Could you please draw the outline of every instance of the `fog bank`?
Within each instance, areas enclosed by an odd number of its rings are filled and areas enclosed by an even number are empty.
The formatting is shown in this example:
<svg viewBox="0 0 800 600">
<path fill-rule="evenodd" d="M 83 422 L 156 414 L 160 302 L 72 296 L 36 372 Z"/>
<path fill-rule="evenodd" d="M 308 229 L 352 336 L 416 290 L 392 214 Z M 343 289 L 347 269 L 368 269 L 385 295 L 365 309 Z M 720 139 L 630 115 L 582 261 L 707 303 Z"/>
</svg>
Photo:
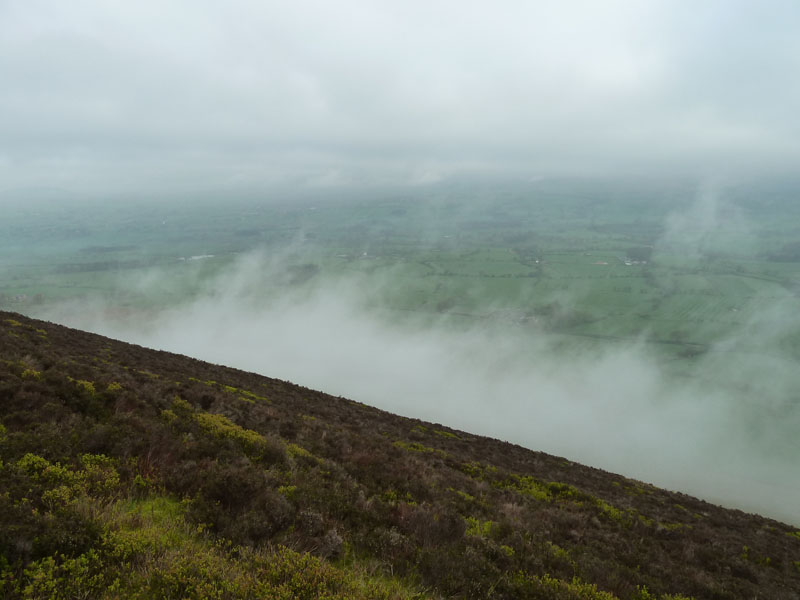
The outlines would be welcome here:
<svg viewBox="0 0 800 600">
<path fill-rule="evenodd" d="M 552 337 L 536 329 L 494 330 L 483 325 L 464 328 L 391 318 L 374 307 L 372 291 L 360 279 L 319 280 L 314 286 L 288 288 L 280 277 L 281 261 L 256 253 L 240 258 L 229 271 L 205 284 L 204 292 L 187 305 L 116 319 L 101 301 L 51 307 L 45 318 L 149 347 L 162 349 L 291 381 L 402 414 L 509 441 L 721 503 L 800 524 L 800 489 L 795 462 L 800 450 L 796 435 L 800 421 L 800 407 L 791 398 L 798 385 L 793 362 L 779 356 L 756 357 L 736 352 L 742 340 L 779 335 L 786 312 L 776 305 L 720 347 L 726 353 L 712 352 L 698 363 L 698 373 L 714 368 L 730 381 L 723 387 L 711 377 L 670 378 L 644 342 L 612 347 L 601 353 L 568 354 L 554 350 Z M 144 280 L 127 284 L 145 293 L 162 285 L 164 274 L 153 272 Z"/>
</svg>

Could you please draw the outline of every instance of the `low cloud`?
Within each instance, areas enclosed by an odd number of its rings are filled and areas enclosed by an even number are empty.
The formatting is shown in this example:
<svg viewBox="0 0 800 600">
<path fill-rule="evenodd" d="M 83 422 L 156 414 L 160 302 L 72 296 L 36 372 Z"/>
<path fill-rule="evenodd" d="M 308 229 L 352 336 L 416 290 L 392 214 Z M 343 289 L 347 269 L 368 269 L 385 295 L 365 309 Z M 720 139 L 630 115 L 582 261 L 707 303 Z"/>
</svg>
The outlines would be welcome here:
<svg viewBox="0 0 800 600">
<path fill-rule="evenodd" d="M 31 0 L 0 2 L 0 179 L 5 187 L 56 186 L 105 197 L 267 187 L 278 184 L 318 186 L 353 181 L 418 183 L 467 172 L 563 175 L 622 173 L 688 174 L 793 173 L 799 157 L 797 110 L 798 3 L 779 0 L 767 3 L 671 0 L 595 2 L 586 1 L 473 3 L 405 1 L 401 6 L 388 2 L 298 0 L 290 3 L 239 1 L 224 3 L 141 0 L 134 5 L 119 2 Z"/>
<path fill-rule="evenodd" d="M 557 349 L 552 337 L 536 329 L 478 326 L 466 329 L 442 322 L 430 324 L 379 309 L 380 290 L 355 277 L 332 279 L 317 275 L 304 285 L 293 285 L 283 259 L 256 253 L 241 257 L 226 273 L 206 282 L 197 298 L 178 307 L 120 317 L 99 299 L 93 307 L 64 304 L 50 310 L 46 318 L 109 336 L 287 380 L 391 411 L 518 443 L 721 503 L 800 524 L 800 488 L 796 475 L 800 406 L 789 398 L 799 382 L 792 362 L 780 355 L 764 358 L 752 352 L 755 337 L 763 340 L 763 348 L 779 349 L 780 323 L 797 320 L 778 303 L 698 362 L 694 377 L 671 377 L 643 342 L 611 347 L 603 352 L 566 353 Z M 141 294 L 159 290 L 163 275 L 155 272 L 134 286 Z M 724 379 L 703 375 L 712 369 Z"/>
</svg>

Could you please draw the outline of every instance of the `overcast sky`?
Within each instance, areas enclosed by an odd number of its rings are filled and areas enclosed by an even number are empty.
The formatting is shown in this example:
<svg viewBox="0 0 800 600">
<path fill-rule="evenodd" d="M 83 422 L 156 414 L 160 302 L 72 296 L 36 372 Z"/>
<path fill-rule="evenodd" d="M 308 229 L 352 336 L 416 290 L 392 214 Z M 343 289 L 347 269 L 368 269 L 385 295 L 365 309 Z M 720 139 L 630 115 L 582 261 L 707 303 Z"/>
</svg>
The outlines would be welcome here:
<svg viewBox="0 0 800 600">
<path fill-rule="evenodd" d="M 565 174 L 685 173 L 702 176 L 786 171 L 800 163 L 800 3 L 795 0 L 635 0 L 483 1 L 453 0 L 288 0 L 156 0 L 0 0 L 0 189 L 52 186 L 100 193 L 250 187 L 279 183 L 327 186 L 354 183 L 427 183 L 463 173 L 498 172 L 532 177 Z"/>
</svg>

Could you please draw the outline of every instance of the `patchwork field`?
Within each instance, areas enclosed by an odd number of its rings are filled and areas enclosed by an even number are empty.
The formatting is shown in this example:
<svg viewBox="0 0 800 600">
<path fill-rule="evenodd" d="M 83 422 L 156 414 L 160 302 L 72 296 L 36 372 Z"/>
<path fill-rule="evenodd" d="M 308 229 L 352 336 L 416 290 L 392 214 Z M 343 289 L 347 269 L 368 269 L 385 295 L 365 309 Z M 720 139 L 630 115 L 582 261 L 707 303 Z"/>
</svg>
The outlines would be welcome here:
<svg viewBox="0 0 800 600">
<path fill-rule="evenodd" d="M 227 270 L 241 255 L 258 250 L 274 263 L 281 276 L 263 284 L 265 296 L 343 278 L 358 280 L 375 308 L 454 322 L 492 321 L 516 327 L 536 328 L 569 338 L 647 340 L 679 358 L 707 351 L 778 305 L 783 312 L 795 305 L 800 282 L 800 252 L 795 241 L 799 228 L 790 191 L 736 190 L 721 197 L 678 186 L 660 188 L 565 182 L 529 184 L 456 185 L 410 190 L 375 190 L 369 194 L 325 193 L 242 199 L 202 199 L 192 202 L 145 201 L 124 204 L 62 200 L 12 205 L 0 226 L 0 306 L 36 315 L 43 307 L 68 299 L 102 298 L 116 307 L 133 310 L 176 305 L 203 293 L 207 282 Z M 799 337 L 791 326 L 778 341 L 783 351 L 796 351 Z M 158 285 L 148 283 L 159 272 Z"/>
</svg>

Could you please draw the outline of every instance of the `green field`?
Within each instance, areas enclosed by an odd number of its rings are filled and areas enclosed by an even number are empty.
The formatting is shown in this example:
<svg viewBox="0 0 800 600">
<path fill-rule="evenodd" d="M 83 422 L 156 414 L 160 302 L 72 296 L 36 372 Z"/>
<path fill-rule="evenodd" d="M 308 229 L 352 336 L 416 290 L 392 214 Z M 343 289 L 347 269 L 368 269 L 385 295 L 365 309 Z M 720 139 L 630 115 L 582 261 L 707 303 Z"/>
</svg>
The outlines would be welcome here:
<svg viewBox="0 0 800 600">
<path fill-rule="evenodd" d="M 155 309 L 182 304 L 203 294 L 209 281 L 228 271 L 241 256 L 258 249 L 273 266 L 273 273 L 260 290 L 267 296 L 344 279 L 357 281 L 372 306 L 402 319 L 410 315 L 455 323 L 490 323 L 519 330 L 546 331 L 570 347 L 589 347 L 613 341 L 643 339 L 680 363 L 714 349 L 716 343 L 738 333 L 769 307 L 780 306 L 782 314 L 793 314 L 800 285 L 799 215 L 791 189 L 737 189 L 718 198 L 699 198 L 692 187 L 561 181 L 529 184 L 494 183 L 447 185 L 416 189 L 282 194 L 256 198 L 118 202 L 10 202 L 0 226 L 0 307 L 35 315 L 58 301 L 98 297 L 123 310 Z M 795 322 L 786 322 L 776 348 L 800 358 L 800 338 Z M 147 283 L 158 272 L 157 285 Z"/>
</svg>

